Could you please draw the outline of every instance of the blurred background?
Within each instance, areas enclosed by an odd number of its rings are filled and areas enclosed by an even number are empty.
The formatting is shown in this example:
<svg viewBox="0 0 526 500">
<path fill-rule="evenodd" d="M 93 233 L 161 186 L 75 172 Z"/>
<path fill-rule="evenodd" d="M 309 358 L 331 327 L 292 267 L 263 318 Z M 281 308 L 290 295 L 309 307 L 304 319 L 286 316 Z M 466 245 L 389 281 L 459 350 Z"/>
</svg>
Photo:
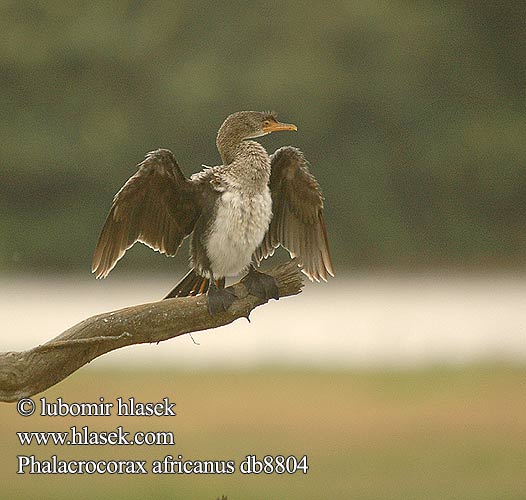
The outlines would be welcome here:
<svg viewBox="0 0 526 500">
<path fill-rule="evenodd" d="M 35 477 L 15 475 L 16 455 L 27 452 L 16 441 L 15 430 L 65 430 L 74 423 L 104 430 L 124 424 L 116 418 L 78 420 L 18 417 L 13 405 L 1 405 L 2 469 L 10 499 L 52 492 L 54 498 L 109 496 L 113 498 L 215 498 L 224 494 L 232 499 L 463 498 L 523 498 L 526 494 L 526 318 L 523 312 L 526 299 L 526 12 L 523 2 L 346 1 L 316 2 L 102 1 L 0 1 L 0 262 L 2 351 L 36 346 L 92 314 L 162 298 L 187 268 L 187 244 L 173 260 L 138 246 L 129 251 L 107 280 L 96 282 L 89 272 L 92 252 L 113 197 L 147 152 L 160 146 L 173 150 L 186 175 L 220 161 L 215 146 L 216 131 L 228 113 L 244 109 L 275 110 L 283 121 L 297 124 L 298 133 L 273 134 L 260 140 L 270 152 L 287 143 L 303 149 L 326 195 L 325 212 L 336 275 L 327 285 L 308 285 L 301 296 L 260 307 L 246 322 L 157 345 L 126 348 L 102 357 L 44 394 L 76 402 L 134 396 L 144 401 L 167 396 L 178 402 L 179 417 L 162 425 L 176 432 L 176 449 L 134 449 L 137 458 L 160 458 L 169 453 L 204 459 L 241 459 L 249 453 L 309 455 L 311 467 L 307 475 L 255 477 Z M 39 458 L 131 457 L 132 453 L 113 448 L 65 449 L 32 447 Z M 149 430 L 151 419 L 130 419 L 125 426 Z"/>
</svg>

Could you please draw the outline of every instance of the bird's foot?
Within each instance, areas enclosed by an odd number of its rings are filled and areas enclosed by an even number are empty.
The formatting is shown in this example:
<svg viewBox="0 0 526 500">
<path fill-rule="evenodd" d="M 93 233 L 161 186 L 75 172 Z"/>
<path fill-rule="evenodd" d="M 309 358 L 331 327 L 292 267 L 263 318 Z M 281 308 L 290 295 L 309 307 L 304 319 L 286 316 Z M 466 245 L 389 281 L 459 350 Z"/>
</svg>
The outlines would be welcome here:
<svg viewBox="0 0 526 500">
<path fill-rule="evenodd" d="M 232 304 L 236 300 L 237 296 L 229 289 L 225 288 L 218 288 L 212 285 L 207 292 L 207 302 L 209 314 L 213 316 L 218 313 L 226 311 Z"/>
<path fill-rule="evenodd" d="M 251 295 L 261 298 L 266 301 L 272 298 L 279 301 L 279 289 L 276 280 L 271 276 L 258 271 L 255 268 L 251 267 L 248 273 L 243 280 L 247 289 Z"/>
</svg>

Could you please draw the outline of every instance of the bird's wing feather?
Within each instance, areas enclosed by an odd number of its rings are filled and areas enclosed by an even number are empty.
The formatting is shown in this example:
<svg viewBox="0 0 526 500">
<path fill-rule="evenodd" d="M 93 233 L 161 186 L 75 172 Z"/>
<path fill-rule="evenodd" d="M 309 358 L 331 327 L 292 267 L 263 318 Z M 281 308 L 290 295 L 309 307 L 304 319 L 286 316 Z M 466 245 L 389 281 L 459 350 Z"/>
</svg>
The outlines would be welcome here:
<svg viewBox="0 0 526 500">
<path fill-rule="evenodd" d="M 138 170 L 125 184 L 115 196 L 111 208 L 101 232 L 92 262 L 92 272 L 99 278 L 106 277 L 126 251 L 137 241 L 141 242 L 160 252 L 171 256 L 175 255 L 184 238 L 192 232 L 201 210 L 195 184 L 183 175 L 173 155 L 169 150 L 161 149 L 148 153 L 139 166 Z"/>
<path fill-rule="evenodd" d="M 323 197 L 318 183 L 314 177 L 309 171 L 306 160 L 300 150 L 292 147 L 284 147 L 277 150 L 271 157 L 271 167 L 270 186 L 272 197 L 273 216 L 268 230 L 263 241 L 256 251 L 254 256 L 257 263 L 273 254 L 275 249 L 280 245 L 286 248 L 292 257 L 296 257 L 304 273 L 312 280 L 326 280 L 328 275 L 334 275 L 323 214 Z"/>
</svg>

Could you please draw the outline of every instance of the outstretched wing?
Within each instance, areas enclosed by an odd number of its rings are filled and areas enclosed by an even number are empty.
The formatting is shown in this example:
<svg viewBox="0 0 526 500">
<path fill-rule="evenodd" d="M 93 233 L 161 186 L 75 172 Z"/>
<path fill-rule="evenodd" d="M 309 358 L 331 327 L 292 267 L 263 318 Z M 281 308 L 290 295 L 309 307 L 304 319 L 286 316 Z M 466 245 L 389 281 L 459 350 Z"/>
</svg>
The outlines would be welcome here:
<svg viewBox="0 0 526 500">
<path fill-rule="evenodd" d="M 92 263 L 92 271 L 98 279 L 106 277 L 126 251 L 137 241 L 141 242 L 160 252 L 171 256 L 175 255 L 184 238 L 191 233 L 200 214 L 199 196 L 196 196 L 194 183 L 184 177 L 171 151 L 164 149 L 158 149 L 147 154 L 144 160 L 138 165 L 139 169 L 125 184 L 115 196 L 111 208 L 101 232 Z"/>
<path fill-rule="evenodd" d="M 271 167 L 270 186 L 272 198 L 273 215 L 269 229 L 263 241 L 254 256 L 258 263 L 263 259 L 273 254 L 275 249 L 280 245 L 286 248 L 292 257 L 296 257 L 304 273 L 312 280 L 326 280 L 328 275 L 334 276 L 323 213 L 323 197 L 318 183 L 308 169 L 307 163 L 301 151 L 292 147 L 281 147 L 271 157 Z"/>
</svg>

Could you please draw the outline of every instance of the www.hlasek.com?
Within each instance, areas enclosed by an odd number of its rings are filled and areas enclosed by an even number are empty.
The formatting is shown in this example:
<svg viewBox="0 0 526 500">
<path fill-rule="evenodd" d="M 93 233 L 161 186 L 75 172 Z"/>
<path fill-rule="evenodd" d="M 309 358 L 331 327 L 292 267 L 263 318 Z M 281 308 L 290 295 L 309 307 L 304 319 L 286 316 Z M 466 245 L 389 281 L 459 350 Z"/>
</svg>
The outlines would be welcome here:
<svg viewBox="0 0 526 500">
<path fill-rule="evenodd" d="M 259 459 L 256 455 L 246 455 L 244 459 L 237 464 L 234 460 L 184 460 L 182 453 L 175 456 L 167 455 L 150 463 L 145 460 L 63 460 L 54 455 L 45 460 L 32 455 L 17 455 L 17 474 L 195 474 L 233 474 L 236 470 L 243 474 L 293 474 L 297 472 L 308 473 L 307 455 L 298 458 L 294 455 L 266 455 Z M 113 402 L 107 402 L 101 397 L 97 403 L 68 403 L 60 398 L 51 402 L 42 397 L 38 403 L 29 398 L 21 399 L 17 405 L 18 414 L 28 417 L 38 412 L 39 416 L 52 417 L 91 417 L 115 415 L 123 417 L 137 416 L 148 417 L 173 417 L 177 415 L 173 408 L 177 405 L 166 398 L 159 402 L 138 402 L 133 397 L 126 399 L 118 398 Z M 120 426 L 110 431 L 91 431 L 88 426 L 79 426 L 73 425 L 66 431 L 50 431 L 46 432 L 20 431 L 16 433 L 21 446 L 38 445 L 71 446 L 175 446 L 175 439 L 172 431 L 138 431 L 132 434 Z"/>
</svg>

